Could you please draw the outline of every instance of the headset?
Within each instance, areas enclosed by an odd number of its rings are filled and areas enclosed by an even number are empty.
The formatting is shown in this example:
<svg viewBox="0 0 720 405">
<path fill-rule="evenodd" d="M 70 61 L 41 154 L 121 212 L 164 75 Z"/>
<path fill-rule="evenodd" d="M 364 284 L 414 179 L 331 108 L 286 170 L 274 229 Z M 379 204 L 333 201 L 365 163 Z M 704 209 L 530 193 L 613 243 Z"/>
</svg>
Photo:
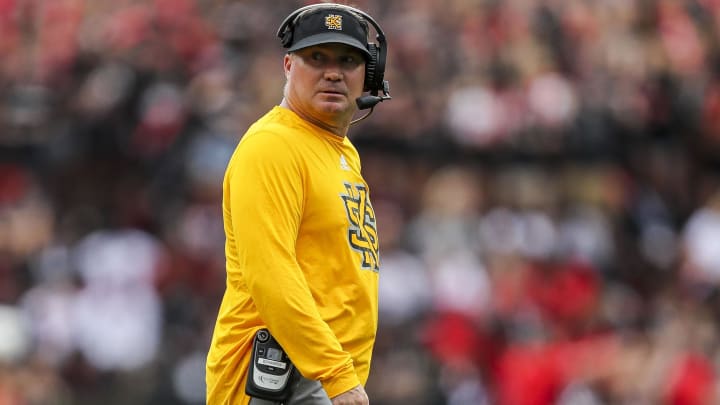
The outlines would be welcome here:
<svg viewBox="0 0 720 405">
<path fill-rule="evenodd" d="M 391 99 L 389 92 L 390 87 L 388 81 L 384 79 L 384 74 L 387 52 L 387 44 L 384 32 L 376 21 L 366 13 L 356 8 L 344 5 L 331 3 L 322 3 L 302 7 L 287 16 L 278 29 L 277 36 L 281 39 L 282 47 L 287 48 L 292 47 L 294 26 L 299 17 L 306 12 L 322 9 L 341 9 L 357 15 L 373 26 L 377 34 L 376 39 L 378 44 L 367 42 L 367 49 L 370 55 L 366 63 L 364 85 L 364 90 L 371 94 L 356 98 L 356 104 L 360 110 L 371 108 L 370 113 L 355 121 L 353 123 L 365 118 L 372 112 L 372 108 L 380 102 Z M 382 90 L 382 95 L 377 94 Z"/>
</svg>

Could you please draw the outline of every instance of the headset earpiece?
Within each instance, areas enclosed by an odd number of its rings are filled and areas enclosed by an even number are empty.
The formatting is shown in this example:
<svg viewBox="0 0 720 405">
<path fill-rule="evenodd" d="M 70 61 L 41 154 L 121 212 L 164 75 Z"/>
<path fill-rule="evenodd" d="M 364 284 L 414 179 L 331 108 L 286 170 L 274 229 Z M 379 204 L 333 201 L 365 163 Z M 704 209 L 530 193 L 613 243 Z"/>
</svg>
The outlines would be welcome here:
<svg viewBox="0 0 720 405">
<path fill-rule="evenodd" d="M 293 29 L 293 24 L 298 15 L 307 8 L 301 8 L 290 14 L 285 19 L 281 24 L 277 32 L 277 36 L 281 39 L 281 43 L 284 48 L 288 48 L 292 45 L 293 35 L 294 27 Z"/>
<path fill-rule="evenodd" d="M 284 48 L 289 48 L 292 44 L 293 34 L 293 30 L 292 28 L 288 26 L 281 34 L 280 36 L 282 45 Z"/>
<path fill-rule="evenodd" d="M 389 87 L 389 84 L 387 87 L 384 79 L 384 75 L 386 64 L 387 46 L 386 48 L 384 41 L 385 41 L 384 37 L 381 38 L 378 34 L 378 42 L 381 46 L 376 47 L 376 52 L 375 65 L 373 71 L 373 76 L 374 90 L 386 92 Z"/>
<path fill-rule="evenodd" d="M 366 63 L 365 70 L 364 91 L 370 91 L 378 89 L 376 79 L 377 62 L 378 52 L 376 45 L 373 43 L 368 43 L 368 49 L 370 56 Z"/>
</svg>

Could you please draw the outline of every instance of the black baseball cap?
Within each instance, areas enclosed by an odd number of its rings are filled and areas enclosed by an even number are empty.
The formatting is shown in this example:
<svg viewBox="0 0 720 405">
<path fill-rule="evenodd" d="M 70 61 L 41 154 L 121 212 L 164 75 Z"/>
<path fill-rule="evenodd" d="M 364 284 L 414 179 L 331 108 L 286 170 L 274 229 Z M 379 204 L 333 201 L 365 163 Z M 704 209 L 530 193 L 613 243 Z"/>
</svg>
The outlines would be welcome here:
<svg viewBox="0 0 720 405">
<path fill-rule="evenodd" d="M 339 43 L 348 45 L 362 51 L 366 58 L 371 57 L 367 47 L 368 25 L 359 16 L 342 8 L 322 7 L 317 9 L 312 9 L 300 14 L 295 21 L 292 35 L 293 41 L 287 52 L 292 52 L 315 45 L 329 43 Z"/>
</svg>

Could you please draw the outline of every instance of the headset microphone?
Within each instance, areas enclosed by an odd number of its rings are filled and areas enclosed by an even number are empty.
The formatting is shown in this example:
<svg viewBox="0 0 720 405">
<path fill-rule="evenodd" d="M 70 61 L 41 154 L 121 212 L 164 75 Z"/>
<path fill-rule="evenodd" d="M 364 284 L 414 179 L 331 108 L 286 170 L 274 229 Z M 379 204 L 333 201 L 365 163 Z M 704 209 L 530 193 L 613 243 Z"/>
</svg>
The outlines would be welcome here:
<svg viewBox="0 0 720 405">
<path fill-rule="evenodd" d="M 389 91 L 389 83 L 387 80 L 383 80 L 382 96 L 378 96 L 378 90 L 372 90 L 369 95 L 361 96 L 356 99 L 356 104 L 359 110 L 362 110 L 370 108 L 369 112 L 361 117 L 351 121 L 351 125 L 363 120 L 369 116 L 373 111 L 375 106 L 379 103 L 386 100 L 390 100 L 391 98 Z"/>
<path fill-rule="evenodd" d="M 363 116 L 352 121 L 351 120 L 351 125 L 361 121 L 366 118 L 372 113 L 375 106 L 379 103 L 383 101 L 392 99 L 389 93 L 389 83 L 386 79 L 383 82 L 382 96 L 378 96 L 378 91 L 376 90 L 370 92 L 370 95 L 361 96 L 356 99 L 356 104 L 359 110 L 362 110 L 370 108 L 369 112 Z"/>
<path fill-rule="evenodd" d="M 382 101 L 383 101 L 382 97 L 376 96 L 367 95 L 356 98 L 356 102 L 358 109 L 362 110 L 372 108 L 377 104 Z"/>
<path fill-rule="evenodd" d="M 385 80 L 383 83 L 383 96 L 378 96 L 378 91 L 372 91 L 371 94 L 359 97 L 356 100 L 356 104 L 360 110 L 372 108 L 379 103 L 383 101 L 392 99 L 389 93 L 389 82 Z"/>
</svg>

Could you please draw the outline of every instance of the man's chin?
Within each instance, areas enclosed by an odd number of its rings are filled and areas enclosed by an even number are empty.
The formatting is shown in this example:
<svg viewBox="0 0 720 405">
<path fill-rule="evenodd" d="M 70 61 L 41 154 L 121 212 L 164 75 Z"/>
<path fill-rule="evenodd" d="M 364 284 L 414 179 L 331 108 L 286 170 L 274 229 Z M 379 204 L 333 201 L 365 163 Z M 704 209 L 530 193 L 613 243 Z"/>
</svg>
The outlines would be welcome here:
<svg viewBox="0 0 720 405">
<path fill-rule="evenodd" d="M 330 114 L 339 114 L 347 112 L 352 108 L 346 100 L 338 101 L 327 101 L 327 100 L 318 103 L 319 110 Z"/>
</svg>

